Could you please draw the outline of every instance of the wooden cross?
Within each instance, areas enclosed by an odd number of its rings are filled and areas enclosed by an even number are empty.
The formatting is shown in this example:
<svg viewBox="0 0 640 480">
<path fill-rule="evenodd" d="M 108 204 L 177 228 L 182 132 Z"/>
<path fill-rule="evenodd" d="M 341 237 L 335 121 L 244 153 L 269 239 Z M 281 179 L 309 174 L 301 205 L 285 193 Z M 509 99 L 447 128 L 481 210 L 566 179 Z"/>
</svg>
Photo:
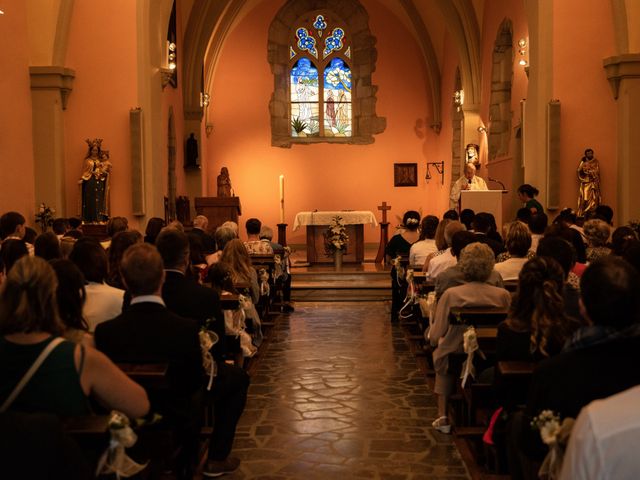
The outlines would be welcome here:
<svg viewBox="0 0 640 480">
<path fill-rule="evenodd" d="M 382 223 L 387 223 L 387 211 L 391 209 L 391 206 L 387 206 L 387 205 L 386 201 L 383 201 L 381 206 L 376 207 L 379 209 L 378 210 L 382 211 Z"/>
</svg>

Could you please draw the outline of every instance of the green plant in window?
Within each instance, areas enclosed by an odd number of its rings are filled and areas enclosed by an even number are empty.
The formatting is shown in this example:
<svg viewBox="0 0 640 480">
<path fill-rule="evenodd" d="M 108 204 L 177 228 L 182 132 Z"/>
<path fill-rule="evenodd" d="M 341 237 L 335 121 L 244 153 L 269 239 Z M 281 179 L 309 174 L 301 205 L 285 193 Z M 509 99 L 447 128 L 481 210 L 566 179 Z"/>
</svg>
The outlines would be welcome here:
<svg viewBox="0 0 640 480">
<path fill-rule="evenodd" d="M 291 122 L 291 125 L 293 129 L 298 135 L 304 131 L 307 127 L 308 126 L 306 122 L 302 121 L 299 117 L 295 117 Z"/>
</svg>

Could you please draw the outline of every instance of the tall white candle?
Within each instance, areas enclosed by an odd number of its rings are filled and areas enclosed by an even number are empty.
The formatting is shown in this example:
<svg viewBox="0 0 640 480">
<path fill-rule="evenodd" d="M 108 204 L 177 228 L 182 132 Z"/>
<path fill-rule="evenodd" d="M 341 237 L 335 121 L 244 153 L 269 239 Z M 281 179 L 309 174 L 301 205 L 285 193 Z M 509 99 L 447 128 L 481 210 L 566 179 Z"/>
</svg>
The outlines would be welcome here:
<svg viewBox="0 0 640 480">
<path fill-rule="evenodd" d="M 280 175 L 279 179 L 280 197 L 280 223 L 284 225 L 284 175 Z"/>
</svg>

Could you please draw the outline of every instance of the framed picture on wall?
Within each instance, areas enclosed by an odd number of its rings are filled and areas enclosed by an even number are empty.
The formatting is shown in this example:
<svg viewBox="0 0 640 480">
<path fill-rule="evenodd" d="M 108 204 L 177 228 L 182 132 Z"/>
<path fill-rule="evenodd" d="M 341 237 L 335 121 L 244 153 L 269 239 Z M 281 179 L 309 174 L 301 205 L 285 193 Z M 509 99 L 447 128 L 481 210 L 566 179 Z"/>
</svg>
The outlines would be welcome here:
<svg viewBox="0 0 640 480">
<path fill-rule="evenodd" d="M 408 187 L 417 186 L 417 163 L 394 163 L 394 187 Z"/>
</svg>

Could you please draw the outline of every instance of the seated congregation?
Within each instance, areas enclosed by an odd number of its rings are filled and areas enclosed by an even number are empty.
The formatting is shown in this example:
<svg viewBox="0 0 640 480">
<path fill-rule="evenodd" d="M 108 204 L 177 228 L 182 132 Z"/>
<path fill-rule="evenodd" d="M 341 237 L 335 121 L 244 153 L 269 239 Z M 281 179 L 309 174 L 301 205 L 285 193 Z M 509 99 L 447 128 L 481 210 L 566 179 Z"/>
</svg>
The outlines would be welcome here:
<svg viewBox="0 0 640 480">
<path fill-rule="evenodd" d="M 280 314 L 292 311 L 289 250 L 273 241 L 273 232 L 254 218 L 246 222 L 246 242 L 239 240 L 238 225 L 230 221 L 208 234 L 206 217 L 196 217 L 190 230 L 178 222 L 150 219 L 144 234 L 129 228 L 126 218 L 113 216 L 108 225 L 108 238 L 98 239 L 85 235 L 76 219 L 56 219 L 53 229 L 26 243 L 25 217 L 13 211 L 0 216 L 0 402 L 0 426 L 8 433 L 0 445 L 5 467 L 19 478 L 28 467 L 40 472 L 55 469 L 65 478 L 89 478 L 107 444 L 105 418 L 112 409 L 138 421 L 138 444 L 126 451 L 142 469 L 143 478 L 162 478 L 170 470 L 174 478 L 215 477 L 238 470 L 240 460 L 231 454 L 237 425 L 245 407 L 250 380 L 247 368 L 259 348 L 275 306 Z M 625 441 L 638 431 L 632 408 L 627 419 L 616 412 L 637 399 L 640 375 L 630 368 L 640 352 L 640 239 L 631 225 L 612 229 L 610 208 L 602 206 L 586 220 L 565 209 L 549 224 L 548 216 L 533 205 L 499 231 L 490 213 L 447 210 L 442 218 L 409 210 L 385 250 L 391 274 L 391 321 L 407 332 L 407 338 L 426 371 L 428 384 L 437 396 L 436 435 L 456 434 L 480 469 L 517 478 L 535 478 L 542 464 L 561 478 L 592 478 L 578 473 L 598 469 L 618 472 L 611 478 L 631 478 L 623 457 L 607 458 L 596 465 L 588 450 Z M 548 448 L 530 425 L 578 417 L 573 436 L 559 433 L 552 440 L 571 438 L 565 463 L 543 463 Z M 102 436 L 77 425 L 88 418 L 99 420 Z M 27 461 L 36 449 L 44 450 L 42 462 Z M 616 424 L 618 437 L 601 433 L 610 425 Z"/>
<path fill-rule="evenodd" d="M 637 399 L 640 375 L 630 366 L 640 359 L 640 242 L 637 229 L 625 225 L 612 230 L 612 210 L 602 205 L 586 218 L 577 218 L 574 212 L 566 208 L 550 224 L 547 215 L 536 206 L 520 210 L 517 217 L 499 232 L 491 214 L 450 210 L 440 219 L 429 214 L 422 219 L 417 211 L 406 211 L 402 224 L 386 248 L 387 260 L 393 265 L 391 323 L 399 322 L 438 400 L 433 429 L 442 434 L 456 434 L 465 459 L 474 462 L 473 471 L 518 479 L 538 478 L 538 474 L 551 474 L 551 478 L 637 478 L 640 472 L 625 441 L 639 438 L 638 415 L 629 408 L 624 415 L 614 409 Z M 572 419 L 579 417 L 574 435 L 569 436 Z M 567 462 L 562 463 L 562 454 L 568 443 Z"/>
<path fill-rule="evenodd" d="M 262 342 L 264 326 L 277 305 L 280 313 L 292 311 L 287 249 L 272 241 L 272 232 L 254 217 L 247 222 L 247 243 L 238 239 L 238 226 L 230 221 L 209 235 L 206 217 L 198 216 L 189 232 L 178 221 L 166 225 L 160 217 L 149 220 L 145 234 L 129 228 L 126 218 L 112 217 L 107 226 L 108 238 L 98 239 L 84 234 L 77 219 L 55 219 L 52 232 L 43 232 L 31 244 L 25 241 L 26 219 L 15 211 L 0 216 L 0 388 L 3 464 L 7 478 L 52 478 L 40 474 L 58 470 L 62 479 L 92 478 L 98 464 L 104 472 L 124 474 L 116 462 L 98 460 L 109 444 L 107 429 L 110 411 L 119 411 L 137 424 L 138 443 L 127 451 L 142 470 L 143 478 L 192 478 L 196 471 L 209 478 L 236 471 L 241 461 L 231 454 L 237 424 L 245 407 L 250 380 L 246 369 Z M 42 462 L 29 462 L 27 458 L 43 449 Z M 198 468 L 205 446 L 207 451 L 202 468 Z M 37 439 L 51 439 L 50 446 Z"/>
</svg>

